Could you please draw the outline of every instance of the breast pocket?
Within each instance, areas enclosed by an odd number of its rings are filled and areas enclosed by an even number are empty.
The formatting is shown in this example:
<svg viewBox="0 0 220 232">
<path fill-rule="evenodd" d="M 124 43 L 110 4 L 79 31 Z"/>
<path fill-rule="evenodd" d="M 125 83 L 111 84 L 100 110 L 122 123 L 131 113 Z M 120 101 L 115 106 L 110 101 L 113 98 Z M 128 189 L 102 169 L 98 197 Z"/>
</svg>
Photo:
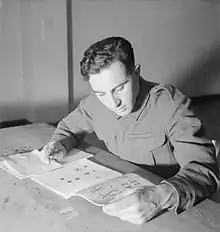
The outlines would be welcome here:
<svg viewBox="0 0 220 232">
<path fill-rule="evenodd" d="M 171 176 L 178 171 L 178 165 L 173 153 L 173 150 L 171 144 L 165 134 L 165 133 L 161 132 L 160 134 L 153 134 L 149 133 L 139 134 L 130 134 L 129 137 L 127 147 L 128 147 L 126 155 L 130 154 L 129 157 L 131 161 L 143 165 L 147 165 L 148 170 L 162 177 L 167 178 Z"/>
<path fill-rule="evenodd" d="M 160 135 L 158 135 L 155 141 L 154 146 L 152 146 L 151 152 L 155 162 L 155 165 L 160 166 L 164 166 L 168 167 L 172 166 L 177 163 L 173 153 L 173 150 L 171 144 L 169 140 L 164 133 Z"/>
<path fill-rule="evenodd" d="M 128 134 L 126 143 L 124 147 L 126 148 L 123 153 L 125 157 L 130 159 L 133 162 L 141 164 L 150 165 L 156 165 L 156 161 L 154 157 L 153 152 L 154 151 L 160 147 L 162 147 L 165 142 L 165 136 L 161 134 L 160 136 L 155 136 L 154 134 L 150 133 L 136 133 L 134 134 Z"/>
<path fill-rule="evenodd" d="M 135 146 L 142 149 L 146 151 L 152 151 L 157 148 L 161 146 L 166 142 L 166 138 L 164 134 L 156 135 L 155 135 L 152 133 L 144 133 L 142 134 L 130 134 L 128 135 L 128 139 L 135 144 Z"/>
</svg>

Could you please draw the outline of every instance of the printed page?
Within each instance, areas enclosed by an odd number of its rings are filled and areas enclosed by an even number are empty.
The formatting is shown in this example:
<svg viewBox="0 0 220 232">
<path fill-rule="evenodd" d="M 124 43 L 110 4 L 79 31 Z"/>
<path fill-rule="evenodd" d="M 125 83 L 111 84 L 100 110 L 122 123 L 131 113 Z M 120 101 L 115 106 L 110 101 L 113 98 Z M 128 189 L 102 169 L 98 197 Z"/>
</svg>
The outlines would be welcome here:
<svg viewBox="0 0 220 232">
<path fill-rule="evenodd" d="M 62 196 L 67 199 L 76 194 L 77 192 L 108 180 L 122 175 L 122 174 L 113 170 L 98 164 L 87 159 L 83 159 L 67 164 L 63 165 L 62 168 L 40 175 L 32 177 L 33 180 L 37 182 L 56 193 Z"/>
<path fill-rule="evenodd" d="M 90 202 L 96 205 L 101 206 L 105 205 L 118 199 L 125 195 L 125 192 L 129 194 L 132 193 L 132 187 L 133 188 L 140 188 L 144 186 L 150 186 L 154 185 L 153 183 L 142 177 L 134 173 L 128 173 L 110 180 L 103 183 L 99 184 L 78 192 L 77 195 L 78 195 L 84 198 Z M 128 189 L 130 189 L 131 190 L 129 193 Z"/>
</svg>

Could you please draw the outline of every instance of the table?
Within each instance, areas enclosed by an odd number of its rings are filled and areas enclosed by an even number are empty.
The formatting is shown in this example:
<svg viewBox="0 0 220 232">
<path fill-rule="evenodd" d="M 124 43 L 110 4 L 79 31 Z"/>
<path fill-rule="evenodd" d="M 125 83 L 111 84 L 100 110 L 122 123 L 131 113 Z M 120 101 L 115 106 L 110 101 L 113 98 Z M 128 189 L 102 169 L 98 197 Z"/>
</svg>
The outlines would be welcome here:
<svg viewBox="0 0 220 232">
<path fill-rule="evenodd" d="M 125 222 L 115 217 L 112 217 L 102 212 L 102 208 L 94 205 L 79 197 L 73 197 L 67 200 L 48 190 L 30 179 L 23 180 L 19 180 L 4 171 L 0 169 L 0 232 L 54 232 L 95 232 L 111 232 L 115 231 L 138 232 L 187 232 L 191 231 L 196 232 L 205 232 L 220 231 L 220 205 L 208 199 L 187 211 L 179 215 L 175 215 L 174 211 L 168 212 L 151 221 L 140 226 Z M 31 149 L 37 149 L 43 146 L 49 139 L 54 129 L 52 126 L 40 123 L 16 127 L 6 128 L 0 130 L 0 155 L 2 156 Z M 84 144 L 81 148 L 88 152 L 95 154 L 95 159 L 97 162 L 110 167 L 123 173 L 130 172 L 135 172 L 155 183 L 159 182 L 160 178 L 125 161 L 101 149 Z"/>
</svg>

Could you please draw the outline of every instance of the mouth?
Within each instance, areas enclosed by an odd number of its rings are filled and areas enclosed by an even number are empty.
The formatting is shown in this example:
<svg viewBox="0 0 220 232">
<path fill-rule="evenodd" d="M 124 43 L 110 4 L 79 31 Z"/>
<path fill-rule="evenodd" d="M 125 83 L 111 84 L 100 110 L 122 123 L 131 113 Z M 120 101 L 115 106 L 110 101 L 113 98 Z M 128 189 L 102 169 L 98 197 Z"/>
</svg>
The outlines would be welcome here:
<svg viewBox="0 0 220 232">
<path fill-rule="evenodd" d="M 125 106 L 121 107 L 118 111 L 117 109 L 117 113 L 121 113 L 125 111 L 127 108 L 128 107 Z"/>
</svg>

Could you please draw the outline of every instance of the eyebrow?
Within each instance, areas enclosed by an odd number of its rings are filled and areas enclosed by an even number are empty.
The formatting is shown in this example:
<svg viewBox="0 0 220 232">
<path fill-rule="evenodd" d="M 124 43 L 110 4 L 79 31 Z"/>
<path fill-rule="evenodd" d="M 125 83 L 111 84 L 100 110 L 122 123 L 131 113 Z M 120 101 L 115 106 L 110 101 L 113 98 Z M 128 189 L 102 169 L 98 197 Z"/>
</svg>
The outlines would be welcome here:
<svg viewBox="0 0 220 232">
<path fill-rule="evenodd" d="M 125 80 L 125 81 L 114 87 L 112 90 L 113 91 L 119 87 L 126 84 L 129 80 Z M 92 91 L 95 93 L 104 93 L 106 92 L 95 90 Z"/>
</svg>

